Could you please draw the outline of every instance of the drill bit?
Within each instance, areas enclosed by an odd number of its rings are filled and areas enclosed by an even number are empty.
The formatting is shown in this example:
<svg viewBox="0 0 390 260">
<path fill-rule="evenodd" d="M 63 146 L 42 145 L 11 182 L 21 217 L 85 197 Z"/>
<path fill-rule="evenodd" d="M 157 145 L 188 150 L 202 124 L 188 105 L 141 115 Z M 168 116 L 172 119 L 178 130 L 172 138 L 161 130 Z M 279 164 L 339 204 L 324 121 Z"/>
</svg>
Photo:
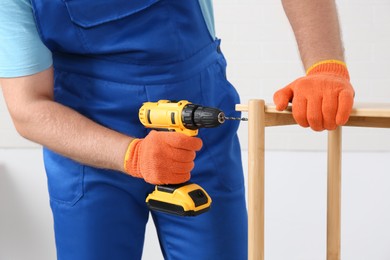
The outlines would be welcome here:
<svg viewBox="0 0 390 260">
<path fill-rule="evenodd" d="M 233 117 L 229 117 L 225 116 L 224 119 L 227 120 L 237 120 L 244 121 L 248 121 L 248 118 Z"/>
<path fill-rule="evenodd" d="M 248 121 L 248 118 L 233 117 L 229 117 L 225 116 L 226 115 L 222 112 L 221 111 L 218 115 L 218 121 L 221 125 L 222 124 L 226 121 L 224 120 L 233 120 Z"/>
</svg>

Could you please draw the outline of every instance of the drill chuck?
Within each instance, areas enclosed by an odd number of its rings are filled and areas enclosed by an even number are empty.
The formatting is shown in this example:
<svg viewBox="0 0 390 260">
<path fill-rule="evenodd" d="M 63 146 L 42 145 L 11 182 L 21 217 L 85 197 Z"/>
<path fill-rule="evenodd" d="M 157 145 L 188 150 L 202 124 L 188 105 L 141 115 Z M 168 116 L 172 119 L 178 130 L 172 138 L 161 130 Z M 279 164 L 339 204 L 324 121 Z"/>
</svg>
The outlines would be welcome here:
<svg viewBox="0 0 390 260">
<path fill-rule="evenodd" d="M 224 123 L 225 119 L 224 113 L 220 110 L 216 108 L 209 107 L 205 107 L 190 103 L 185 106 L 182 111 L 182 122 L 185 127 L 189 129 L 194 130 L 201 128 L 209 128 L 216 127 Z"/>
</svg>

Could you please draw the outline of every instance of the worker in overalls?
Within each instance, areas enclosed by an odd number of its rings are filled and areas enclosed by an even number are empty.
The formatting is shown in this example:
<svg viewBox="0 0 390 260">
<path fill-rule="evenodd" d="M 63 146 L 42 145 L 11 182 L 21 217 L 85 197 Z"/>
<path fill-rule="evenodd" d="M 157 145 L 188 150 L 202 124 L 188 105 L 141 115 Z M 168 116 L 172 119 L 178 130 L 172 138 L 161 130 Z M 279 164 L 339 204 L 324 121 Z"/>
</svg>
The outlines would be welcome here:
<svg viewBox="0 0 390 260">
<path fill-rule="evenodd" d="M 232 116 L 240 117 L 233 107 L 239 102 L 239 96 L 226 77 L 226 63 L 214 31 L 211 0 L 30 0 L 2 0 L 0 11 L 0 76 L 4 95 L 16 128 L 21 135 L 44 146 L 44 157 L 54 224 L 58 259 L 72 260 L 127 259 L 141 259 L 145 228 L 150 213 L 144 199 L 154 188 L 154 184 L 183 182 L 190 179 L 207 190 L 214 202 L 208 212 L 192 218 L 187 218 L 151 211 L 165 259 L 204 259 L 243 260 L 247 258 L 247 218 L 240 150 L 237 134 L 238 122 L 228 122 L 217 128 L 201 130 L 198 137 L 189 137 L 179 133 L 148 131 L 138 120 L 138 110 L 144 102 L 164 99 L 182 100 L 217 108 Z M 353 101 L 353 93 L 344 59 L 334 1 L 284 0 L 283 4 L 297 38 L 307 75 L 295 81 L 275 94 L 276 107 L 282 111 L 291 101 L 295 118 L 300 125 L 318 130 L 332 129 L 347 122 Z"/>
</svg>

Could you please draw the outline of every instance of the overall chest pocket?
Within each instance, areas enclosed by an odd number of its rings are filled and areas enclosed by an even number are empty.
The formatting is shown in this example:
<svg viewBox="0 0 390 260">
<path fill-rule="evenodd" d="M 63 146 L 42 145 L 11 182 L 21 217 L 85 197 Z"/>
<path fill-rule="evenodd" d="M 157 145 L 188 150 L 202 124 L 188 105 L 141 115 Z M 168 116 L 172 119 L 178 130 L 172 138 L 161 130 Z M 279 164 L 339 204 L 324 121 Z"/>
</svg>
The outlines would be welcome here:
<svg viewBox="0 0 390 260">
<path fill-rule="evenodd" d="M 103 0 L 64 0 L 66 6 L 68 10 L 71 20 L 76 24 L 81 27 L 86 29 L 91 28 L 95 26 L 114 21 L 121 19 L 141 11 L 145 9 L 158 2 L 160 0 L 115 0 L 111 1 Z"/>
<path fill-rule="evenodd" d="M 158 53 L 159 50 L 169 38 L 172 33 L 172 28 L 170 21 L 166 0 L 63 0 L 65 4 L 70 20 L 73 24 L 85 52 L 89 54 L 102 54 L 131 53 L 133 58 L 138 59 L 147 58 L 145 53 Z"/>
</svg>

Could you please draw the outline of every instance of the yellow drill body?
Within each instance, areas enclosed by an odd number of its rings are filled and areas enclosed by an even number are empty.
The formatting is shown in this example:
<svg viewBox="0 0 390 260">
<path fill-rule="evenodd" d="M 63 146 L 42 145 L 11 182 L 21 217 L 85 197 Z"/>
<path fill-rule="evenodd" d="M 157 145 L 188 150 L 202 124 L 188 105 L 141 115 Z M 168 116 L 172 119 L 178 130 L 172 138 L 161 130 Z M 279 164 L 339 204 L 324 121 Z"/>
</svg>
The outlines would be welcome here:
<svg viewBox="0 0 390 260">
<path fill-rule="evenodd" d="M 141 122 L 144 126 L 148 128 L 161 129 L 166 129 L 170 131 L 180 132 L 189 136 L 195 136 L 198 134 L 198 130 L 187 129 L 184 125 L 182 121 L 182 114 L 183 108 L 187 105 L 191 103 L 185 100 L 177 102 L 171 102 L 168 100 L 161 100 L 157 102 L 145 102 L 139 111 L 139 118 Z"/>
</svg>

